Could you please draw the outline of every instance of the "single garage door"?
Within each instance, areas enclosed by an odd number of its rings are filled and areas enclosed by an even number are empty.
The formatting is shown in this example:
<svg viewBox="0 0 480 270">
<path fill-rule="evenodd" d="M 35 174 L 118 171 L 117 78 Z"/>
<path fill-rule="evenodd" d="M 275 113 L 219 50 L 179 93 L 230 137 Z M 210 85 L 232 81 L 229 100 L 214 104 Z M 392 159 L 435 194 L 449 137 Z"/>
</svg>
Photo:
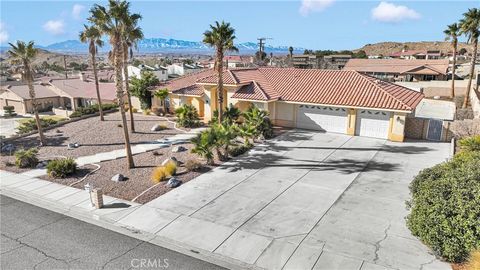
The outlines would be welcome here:
<svg viewBox="0 0 480 270">
<path fill-rule="evenodd" d="M 341 108 L 327 107 L 308 105 L 299 105 L 298 107 L 296 123 L 297 128 L 339 133 L 346 133 L 347 129 L 347 113 L 346 109 Z"/>
<path fill-rule="evenodd" d="M 358 110 L 357 113 L 356 126 L 356 130 L 355 134 L 361 136 L 378 138 L 387 139 L 388 137 L 389 126 L 390 116 L 390 112 L 375 111 L 365 110 Z"/>
</svg>

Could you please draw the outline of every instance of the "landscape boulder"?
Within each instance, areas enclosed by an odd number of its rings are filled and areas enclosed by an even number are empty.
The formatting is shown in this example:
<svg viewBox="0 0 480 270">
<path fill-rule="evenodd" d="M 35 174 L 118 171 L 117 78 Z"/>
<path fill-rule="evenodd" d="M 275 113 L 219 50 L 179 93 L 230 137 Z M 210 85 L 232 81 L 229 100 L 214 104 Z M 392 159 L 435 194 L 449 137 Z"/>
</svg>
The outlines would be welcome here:
<svg viewBox="0 0 480 270">
<path fill-rule="evenodd" d="M 126 181 L 126 179 L 124 175 L 120 174 L 117 174 L 115 175 L 110 179 L 115 182 L 119 182 Z"/>
<path fill-rule="evenodd" d="M 166 159 L 160 164 L 163 166 L 164 166 L 170 161 L 176 162 L 174 163 L 178 166 L 179 165 L 179 161 L 174 157 L 171 157 Z"/>
<path fill-rule="evenodd" d="M 41 161 L 36 165 L 36 169 L 42 169 L 46 168 L 46 167 L 48 163 L 48 162 L 46 159 L 45 161 Z"/>
<path fill-rule="evenodd" d="M 151 129 L 151 131 L 160 131 L 164 128 L 159 124 L 154 125 Z"/>
<path fill-rule="evenodd" d="M 182 152 L 187 150 L 185 147 L 181 146 L 176 146 L 172 148 L 172 152 L 175 153 Z"/>
<path fill-rule="evenodd" d="M 3 145 L 1 148 L 1 152 L 10 152 L 10 153 L 15 151 L 16 147 L 15 149 L 15 145 L 11 144 L 5 144 L 7 145 Z"/>
<path fill-rule="evenodd" d="M 170 178 L 166 184 L 166 186 L 167 186 L 171 188 L 175 188 L 181 185 L 182 183 L 182 181 L 177 179 L 178 178 L 173 177 L 171 178 Z"/>
</svg>

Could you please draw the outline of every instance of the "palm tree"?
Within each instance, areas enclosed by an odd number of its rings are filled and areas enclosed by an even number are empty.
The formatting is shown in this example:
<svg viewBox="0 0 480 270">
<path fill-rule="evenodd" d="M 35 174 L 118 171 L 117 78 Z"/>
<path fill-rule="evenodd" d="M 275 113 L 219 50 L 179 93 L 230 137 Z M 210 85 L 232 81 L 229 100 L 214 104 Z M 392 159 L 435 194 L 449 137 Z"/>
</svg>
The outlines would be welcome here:
<svg viewBox="0 0 480 270">
<path fill-rule="evenodd" d="M 219 114 L 218 121 L 222 124 L 223 108 L 223 63 L 224 53 L 227 51 L 238 52 L 238 49 L 234 45 L 235 34 L 235 29 L 230 26 L 230 23 L 225 23 L 223 20 L 221 24 L 216 20 L 215 25 L 210 25 L 210 30 L 205 31 L 204 34 L 203 42 L 208 45 L 214 48 L 216 52 L 215 63 L 215 68 L 217 72 L 218 77 L 217 86 L 217 94 L 218 104 L 217 106 Z"/>
<path fill-rule="evenodd" d="M 166 108 L 166 104 L 165 101 L 167 98 L 169 94 L 169 93 L 168 89 L 164 88 L 166 89 L 161 89 L 156 91 L 154 94 L 154 96 L 158 98 L 160 101 L 161 105 L 163 109 L 163 113 L 167 114 L 165 113 L 167 112 Z"/>
<path fill-rule="evenodd" d="M 454 98 L 455 92 L 454 94 L 455 88 L 455 78 L 456 60 L 457 52 L 458 38 L 460 30 L 460 29 L 457 23 L 452 23 L 454 24 L 448 25 L 446 30 L 444 30 L 444 34 L 446 35 L 446 40 L 451 40 L 451 42 L 453 49 L 453 57 L 452 76 L 452 80 L 450 98 Z"/>
<path fill-rule="evenodd" d="M 135 128 L 133 114 L 131 98 L 131 94 L 129 90 L 128 71 L 128 64 L 129 52 L 130 54 L 130 59 L 133 55 L 133 51 L 132 48 L 135 47 L 136 48 L 138 40 L 142 40 L 144 36 L 142 30 L 138 25 L 138 21 L 142 18 L 140 14 L 127 14 L 123 22 L 123 64 L 125 84 L 125 88 L 127 95 L 129 110 L 131 129 L 132 132 L 135 132 Z"/>
<path fill-rule="evenodd" d="M 134 163 L 130 143 L 124 104 L 124 98 L 125 94 L 123 90 L 122 74 L 123 60 L 123 52 L 122 35 L 123 23 L 129 13 L 129 3 L 125 1 L 115 0 L 109 0 L 109 4 L 108 9 L 96 3 L 90 11 L 91 15 L 88 20 L 98 27 L 102 33 L 108 35 L 112 50 L 110 53 L 110 57 L 113 61 L 115 73 L 115 80 L 117 97 L 123 125 L 126 151 L 127 163 L 128 168 L 134 168 Z"/>
<path fill-rule="evenodd" d="M 289 54 L 289 58 L 291 59 L 293 55 L 294 48 L 291 46 L 288 48 Z"/>
<path fill-rule="evenodd" d="M 103 41 L 101 40 L 102 34 L 100 30 L 96 27 L 94 25 L 90 26 L 84 25 L 84 30 L 79 34 L 79 38 L 81 42 L 89 44 L 89 51 L 91 58 L 91 60 L 95 82 L 97 96 L 97 100 L 99 108 L 100 120 L 104 121 L 103 111 L 102 107 L 102 103 L 99 88 L 99 84 L 96 63 L 96 54 L 98 51 L 98 47 L 103 47 Z"/>
<path fill-rule="evenodd" d="M 469 43 L 473 43 L 474 48 L 473 53 L 471 64 L 469 80 L 467 86 L 467 90 L 463 104 L 462 108 L 466 108 L 468 104 L 470 92 L 471 87 L 475 69 L 475 65 L 477 58 L 478 44 L 478 40 L 480 33 L 480 9 L 476 8 L 470 8 L 467 12 L 463 14 L 464 17 L 460 22 L 461 33 L 466 35 L 468 39 L 467 42 Z"/>
<path fill-rule="evenodd" d="M 22 80 L 27 82 L 29 90 L 29 95 L 31 100 L 40 141 L 40 145 L 42 146 L 46 145 L 46 140 L 42 128 L 40 119 L 38 113 L 38 105 L 36 99 L 36 94 L 34 88 L 33 81 L 33 77 L 32 62 L 38 54 L 38 49 L 34 45 L 33 41 L 28 42 L 28 44 L 22 41 L 17 41 L 16 44 L 8 43 L 11 47 L 7 54 L 11 57 L 12 64 L 21 66 L 22 76 Z"/>
</svg>

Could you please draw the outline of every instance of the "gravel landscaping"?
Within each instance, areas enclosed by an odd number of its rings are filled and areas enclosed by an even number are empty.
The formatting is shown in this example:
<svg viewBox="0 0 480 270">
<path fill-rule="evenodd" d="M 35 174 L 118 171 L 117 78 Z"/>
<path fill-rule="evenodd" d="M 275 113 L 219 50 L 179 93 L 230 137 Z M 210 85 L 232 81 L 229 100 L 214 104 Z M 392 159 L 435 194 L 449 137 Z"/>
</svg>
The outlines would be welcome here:
<svg viewBox="0 0 480 270">
<path fill-rule="evenodd" d="M 189 150 L 177 153 L 171 153 L 172 147 L 165 148 L 145 153 L 134 155 L 134 160 L 136 168 L 130 170 L 126 168 L 126 162 L 125 158 L 109 161 L 99 163 L 101 168 L 87 176 L 85 180 L 72 186 L 78 188 L 83 189 L 85 184 L 88 183 L 94 187 L 102 188 L 104 194 L 118 198 L 128 200 L 132 200 L 144 191 L 155 185 L 150 179 L 152 172 L 155 167 L 160 166 L 162 162 L 170 157 L 174 157 L 182 163 L 189 159 L 196 159 L 204 165 L 203 169 L 197 172 L 189 172 L 182 166 L 178 166 L 176 178 L 184 183 L 189 181 L 201 174 L 212 169 L 214 166 L 206 166 L 204 160 L 200 159 L 197 155 L 190 153 L 191 144 L 182 144 Z M 68 178 L 60 179 L 51 178 L 47 176 L 43 176 L 40 178 L 65 185 L 69 185 L 81 179 L 88 173 L 93 171 L 98 168 L 92 164 L 81 168 L 75 175 Z M 150 201 L 172 189 L 165 186 L 166 181 L 160 183 L 140 197 L 136 202 L 143 203 Z M 128 179 L 123 182 L 115 182 L 110 179 L 117 173 L 123 174 Z M 216 159 L 216 166 L 221 163 Z"/>
<path fill-rule="evenodd" d="M 70 157 L 75 158 L 124 148 L 124 137 L 120 112 L 105 115 L 105 121 L 99 121 L 99 117 L 93 117 L 66 124 L 55 129 L 49 130 L 45 132 L 47 139 L 47 146 L 39 148 L 39 156 L 48 157 Z M 147 116 L 140 114 L 135 114 L 135 133 L 130 133 L 130 140 L 132 144 L 149 142 L 173 136 L 182 132 L 173 128 L 173 124 L 163 120 L 156 116 Z M 38 133 L 30 136 L 18 139 L 12 142 L 18 149 L 35 147 L 39 146 Z M 163 125 L 169 128 L 162 131 L 150 131 L 155 124 Z M 78 143 L 80 146 L 74 149 L 68 149 L 68 143 Z M 10 158 L 2 157 L 2 163 Z"/>
</svg>

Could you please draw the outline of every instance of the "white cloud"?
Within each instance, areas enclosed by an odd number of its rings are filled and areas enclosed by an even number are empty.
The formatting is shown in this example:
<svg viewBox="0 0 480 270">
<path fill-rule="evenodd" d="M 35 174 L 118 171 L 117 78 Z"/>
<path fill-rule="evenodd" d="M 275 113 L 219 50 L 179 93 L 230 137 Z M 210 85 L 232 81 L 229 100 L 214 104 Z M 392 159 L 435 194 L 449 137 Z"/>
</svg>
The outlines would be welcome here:
<svg viewBox="0 0 480 270">
<path fill-rule="evenodd" d="M 44 30 L 54 35 L 60 35 L 65 33 L 65 25 L 63 21 L 64 20 L 48 20 L 43 26 Z"/>
<path fill-rule="evenodd" d="M 0 43 L 4 43 L 8 41 L 9 37 L 9 35 L 7 31 L 6 26 L 3 22 L 0 22 Z"/>
<path fill-rule="evenodd" d="M 85 10 L 85 6 L 79 4 L 75 4 L 72 9 L 72 12 L 71 12 L 74 19 L 78 20 L 81 19 L 81 13 Z"/>
<path fill-rule="evenodd" d="M 320 12 L 324 10 L 333 4 L 335 0 L 302 0 L 302 2 L 299 11 L 302 16 L 307 16 L 312 12 Z"/>
<path fill-rule="evenodd" d="M 405 6 L 400 5 L 396 5 L 392 3 L 385 2 L 381 2 L 378 6 L 372 9 L 371 14 L 373 19 L 377 21 L 391 23 L 395 23 L 400 22 L 404 20 L 415 20 L 420 18 L 422 16 L 418 12 Z"/>
</svg>

